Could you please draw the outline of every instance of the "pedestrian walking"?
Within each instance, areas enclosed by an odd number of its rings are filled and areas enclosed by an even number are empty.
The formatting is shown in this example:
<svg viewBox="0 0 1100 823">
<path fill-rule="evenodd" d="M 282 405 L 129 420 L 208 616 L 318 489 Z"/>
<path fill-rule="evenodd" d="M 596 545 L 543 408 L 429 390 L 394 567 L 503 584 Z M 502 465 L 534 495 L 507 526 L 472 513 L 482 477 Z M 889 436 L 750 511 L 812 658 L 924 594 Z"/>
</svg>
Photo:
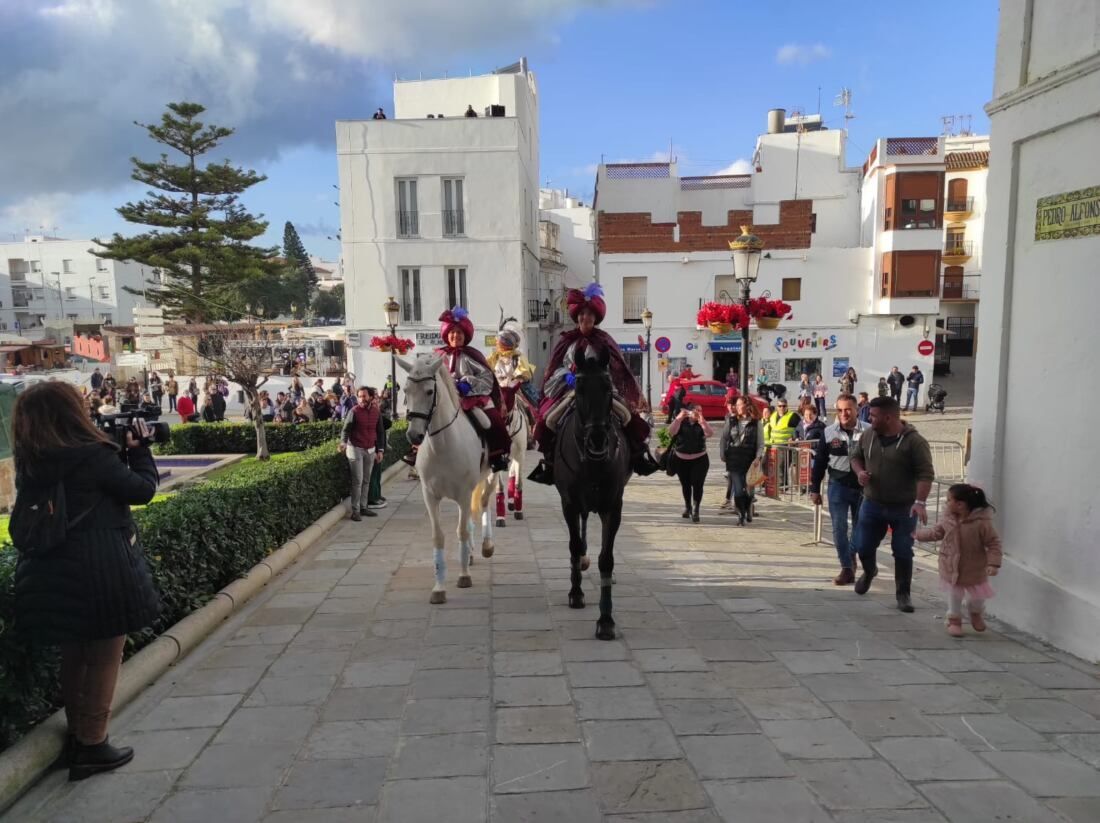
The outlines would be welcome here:
<svg viewBox="0 0 1100 823">
<path fill-rule="evenodd" d="M 952 485 L 948 490 L 945 515 L 942 521 L 930 527 L 916 529 L 915 538 L 922 541 L 942 541 L 938 557 L 938 566 L 941 584 L 948 596 L 948 608 L 945 621 L 948 634 L 954 637 L 963 637 L 962 610 L 965 601 L 972 628 L 979 633 L 985 631 L 984 604 L 994 593 L 988 578 L 997 575 L 1002 562 L 1001 540 L 992 522 L 993 509 L 981 488 L 964 483 Z"/>
<path fill-rule="evenodd" d="M 904 409 L 907 412 L 912 404 L 912 411 L 917 411 L 920 388 L 924 381 L 923 374 L 917 365 L 914 365 L 906 379 L 907 391 Z"/>
<path fill-rule="evenodd" d="M 902 392 L 905 382 L 905 377 L 900 372 L 898 366 L 893 366 L 887 380 L 892 398 L 900 405 Z"/>
<path fill-rule="evenodd" d="M 345 418 L 341 431 L 339 449 L 348 459 L 351 472 L 350 509 L 350 520 L 360 521 L 362 516 L 375 517 L 377 513 L 366 506 L 369 499 L 369 485 L 373 464 L 382 462 L 385 440 L 381 412 L 377 402 L 366 387 L 361 387 L 356 391 L 357 404 Z"/>
<path fill-rule="evenodd" d="M 800 375 L 800 382 L 798 395 L 798 399 L 800 403 L 804 400 L 812 400 L 813 396 L 813 383 L 805 372 Z"/>
<path fill-rule="evenodd" d="M 367 508 L 373 510 L 385 508 L 388 500 L 382 495 L 382 461 L 376 461 L 373 466 L 368 487 Z M 390 409 L 387 404 L 384 392 L 380 394 L 372 387 L 368 387 L 371 396 L 376 397 L 381 413 L 384 439 L 380 445 L 383 451 L 388 443 L 388 432 L 393 422 Z"/>
<path fill-rule="evenodd" d="M 828 389 L 822 375 L 816 374 L 812 388 L 812 394 L 813 400 L 816 406 L 818 417 L 823 419 L 827 416 L 826 405 L 826 401 Z"/>
<path fill-rule="evenodd" d="M 869 428 L 858 420 L 855 399 L 850 395 L 840 395 L 836 402 L 837 421 L 826 428 L 818 442 L 813 463 L 810 488 L 812 503 L 822 505 L 821 485 L 827 474 L 829 480 L 827 491 L 827 501 L 832 527 L 833 541 L 840 565 L 840 572 L 834 579 L 834 586 L 854 584 L 857 552 L 854 543 L 849 541 L 849 517 L 851 522 L 851 533 L 854 538 L 863 496 L 859 481 L 852 469 L 850 456 L 859 438 Z"/>
<path fill-rule="evenodd" d="M 77 389 L 61 381 L 45 381 L 28 387 L 16 400 L 12 416 L 12 444 L 18 491 L 10 527 L 18 555 L 15 576 L 15 626 L 36 644 L 61 646 L 60 687 L 69 734 L 65 761 L 73 781 L 118 768 L 133 760 L 133 748 L 111 746 L 108 731 L 112 703 L 127 635 L 150 626 L 160 612 L 159 600 L 129 508 L 149 503 L 157 491 L 158 473 L 144 436 L 148 433 L 141 421 L 127 434 L 126 461 L 119 460 L 119 447 L 89 421 Z M 67 524 L 43 523 L 44 512 L 63 500 Z"/>
<path fill-rule="evenodd" d="M 163 389 L 163 383 L 158 373 L 154 371 L 150 376 L 149 381 L 149 389 L 151 397 L 153 403 L 158 409 L 162 409 Z"/>
<path fill-rule="evenodd" d="M 914 529 L 917 521 L 927 523 L 926 502 L 935 474 L 929 445 L 915 428 L 901 419 L 899 405 L 891 398 L 877 398 L 871 402 L 870 429 L 861 435 L 852 454 L 851 465 L 864 492 L 856 531 L 856 542 L 863 571 L 855 586 L 856 594 L 865 595 L 877 573 L 877 550 L 888 529 L 892 530 L 891 546 L 895 564 L 896 601 L 899 610 L 908 613 L 914 610 L 911 601 Z"/>
<path fill-rule="evenodd" d="M 700 522 L 700 507 L 706 476 L 709 470 L 709 459 L 705 439 L 713 434 L 713 430 L 703 416 L 701 409 L 687 402 L 667 431 L 673 439 L 671 447 L 677 475 L 680 481 L 685 507 L 682 517 L 689 518 L 696 523 Z"/>
<path fill-rule="evenodd" d="M 764 452 L 764 438 L 756 404 L 748 398 L 738 397 L 728 404 L 728 415 L 720 439 L 719 448 L 728 473 L 728 481 L 725 500 L 721 508 L 728 508 L 732 500 L 739 516 L 739 527 L 752 522 L 752 505 L 753 489 L 748 486 L 747 475 L 754 462 L 760 468 Z"/>
</svg>

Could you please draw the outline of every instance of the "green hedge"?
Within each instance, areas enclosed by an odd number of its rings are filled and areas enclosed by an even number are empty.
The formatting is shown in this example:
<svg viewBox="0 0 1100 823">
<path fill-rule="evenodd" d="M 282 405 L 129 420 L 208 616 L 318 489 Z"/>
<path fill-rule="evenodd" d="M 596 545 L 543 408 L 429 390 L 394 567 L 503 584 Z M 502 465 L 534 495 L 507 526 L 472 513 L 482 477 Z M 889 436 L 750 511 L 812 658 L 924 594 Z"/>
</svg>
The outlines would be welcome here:
<svg viewBox="0 0 1100 823">
<path fill-rule="evenodd" d="M 144 549 L 161 595 L 164 609 L 155 626 L 130 638 L 128 653 L 133 653 L 244 573 L 347 496 L 349 478 L 347 460 L 337 451 L 331 435 L 320 445 L 278 461 L 251 464 L 213 480 L 186 489 L 134 512 Z M 31 645 L 14 630 L 15 604 L 14 583 L 16 552 L 10 545 L 0 545 L 0 750 L 8 746 L 58 706 L 56 650 Z M 399 421 L 388 431 L 385 466 L 391 465 L 409 450 L 404 421 Z M 327 423 L 267 427 L 307 432 L 286 437 L 314 437 Z M 255 434 L 250 425 L 227 424 L 182 427 L 208 431 L 237 427 Z M 234 435 L 223 435 L 221 443 L 229 443 Z M 250 451 L 256 446 L 254 441 L 245 450 Z"/>
<path fill-rule="evenodd" d="M 198 423 L 194 424 L 179 424 L 171 427 L 171 441 L 157 446 L 157 453 L 164 455 L 195 454 L 221 454 L 254 453 L 256 448 L 256 432 L 252 423 Z M 295 424 L 277 423 L 265 424 L 268 447 L 270 452 L 298 451 L 320 445 L 339 436 L 340 421 L 324 422 Z"/>
</svg>

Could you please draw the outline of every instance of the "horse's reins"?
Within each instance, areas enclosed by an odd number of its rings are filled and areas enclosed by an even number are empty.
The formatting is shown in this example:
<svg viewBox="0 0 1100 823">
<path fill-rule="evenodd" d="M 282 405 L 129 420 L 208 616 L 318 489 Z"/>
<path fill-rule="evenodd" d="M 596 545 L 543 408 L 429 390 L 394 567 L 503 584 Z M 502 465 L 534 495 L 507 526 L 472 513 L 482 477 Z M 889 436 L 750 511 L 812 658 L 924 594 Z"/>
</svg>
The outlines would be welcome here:
<svg viewBox="0 0 1100 823">
<path fill-rule="evenodd" d="M 455 415 L 445 425 L 434 431 L 430 430 L 431 423 L 437 406 L 437 402 L 439 394 L 439 388 L 433 395 L 431 406 L 427 413 L 411 410 L 407 412 L 407 418 L 414 419 L 424 419 L 428 437 L 437 435 L 448 428 L 457 420 L 461 410 L 461 404 L 456 405 Z M 436 377 L 434 373 L 431 377 L 419 378 L 408 377 L 408 382 L 419 383 L 429 380 L 435 381 Z"/>
</svg>

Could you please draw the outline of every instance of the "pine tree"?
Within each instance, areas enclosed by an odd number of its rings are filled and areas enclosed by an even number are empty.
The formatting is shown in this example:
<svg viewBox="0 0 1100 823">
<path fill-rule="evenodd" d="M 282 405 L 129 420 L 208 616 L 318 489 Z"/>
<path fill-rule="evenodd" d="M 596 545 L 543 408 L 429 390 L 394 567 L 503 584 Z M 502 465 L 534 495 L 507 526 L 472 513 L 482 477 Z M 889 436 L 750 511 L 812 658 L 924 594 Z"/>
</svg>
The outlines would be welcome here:
<svg viewBox="0 0 1100 823">
<path fill-rule="evenodd" d="M 197 119 L 206 109 L 196 102 L 169 103 L 159 125 L 140 124 L 154 141 L 183 155 L 184 163 L 173 163 L 166 152 L 153 162 L 132 158 L 132 179 L 150 186 L 146 199 L 116 209 L 127 222 L 151 227 L 150 231 L 127 238 L 117 233 L 108 242 L 95 240 L 107 248 L 94 253 L 103 258 L 135 261 L 161 271 L 161 282 L 148 281 L 147 298 L 170 315 L 193 323 L 240 316 L 245 302 L 284 300 L 278 287 L 283 268 L 275 256 L 278 250 L 248 245 L 268 228 L 261 215 L 252 215 L 239 203 L 239 195 L 267 177 L 232 165 L 227 161 L 200 165 L 199 160 L 233 134 L 233 129 L 205 124 Z M 273 313 L 284 306 L 270 305 Z"/>
<path fill-rule="evenodd" d="M 294 295 L 300 314 L 304 314 L 306 307 L 308 307 L 317 288 L 318 279 L 312 263 L 296 230 L 291 221 L 286 221 L 284 228 L 283 253 L 289 270 L 287 274 L 290 281 L 290 290 Z"/>
</svg>

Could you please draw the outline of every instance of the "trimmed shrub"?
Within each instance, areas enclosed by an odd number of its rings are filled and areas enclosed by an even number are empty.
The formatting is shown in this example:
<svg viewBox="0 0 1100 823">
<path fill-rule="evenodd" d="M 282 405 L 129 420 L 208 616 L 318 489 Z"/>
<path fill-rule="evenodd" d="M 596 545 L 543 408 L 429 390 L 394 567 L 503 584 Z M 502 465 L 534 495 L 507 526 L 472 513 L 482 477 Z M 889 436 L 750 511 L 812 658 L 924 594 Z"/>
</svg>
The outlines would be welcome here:
<svg viewBox="0 0 1100 823">
<path fill-rule="evenodd" d="M 171 427 L 171 441 L 158 445 L 157 452 L 163 455 L 192 454 L 219 454 L 256 453 L 256 432 L 252 423 L 211 423 L 207 424 L 179 424 Z M 270 423 L 265 424 L 269 452 L 299 451 L 317 446 L 339 437 L 340 425 L 339 420 L 300 424 Z"/>
</svg>

